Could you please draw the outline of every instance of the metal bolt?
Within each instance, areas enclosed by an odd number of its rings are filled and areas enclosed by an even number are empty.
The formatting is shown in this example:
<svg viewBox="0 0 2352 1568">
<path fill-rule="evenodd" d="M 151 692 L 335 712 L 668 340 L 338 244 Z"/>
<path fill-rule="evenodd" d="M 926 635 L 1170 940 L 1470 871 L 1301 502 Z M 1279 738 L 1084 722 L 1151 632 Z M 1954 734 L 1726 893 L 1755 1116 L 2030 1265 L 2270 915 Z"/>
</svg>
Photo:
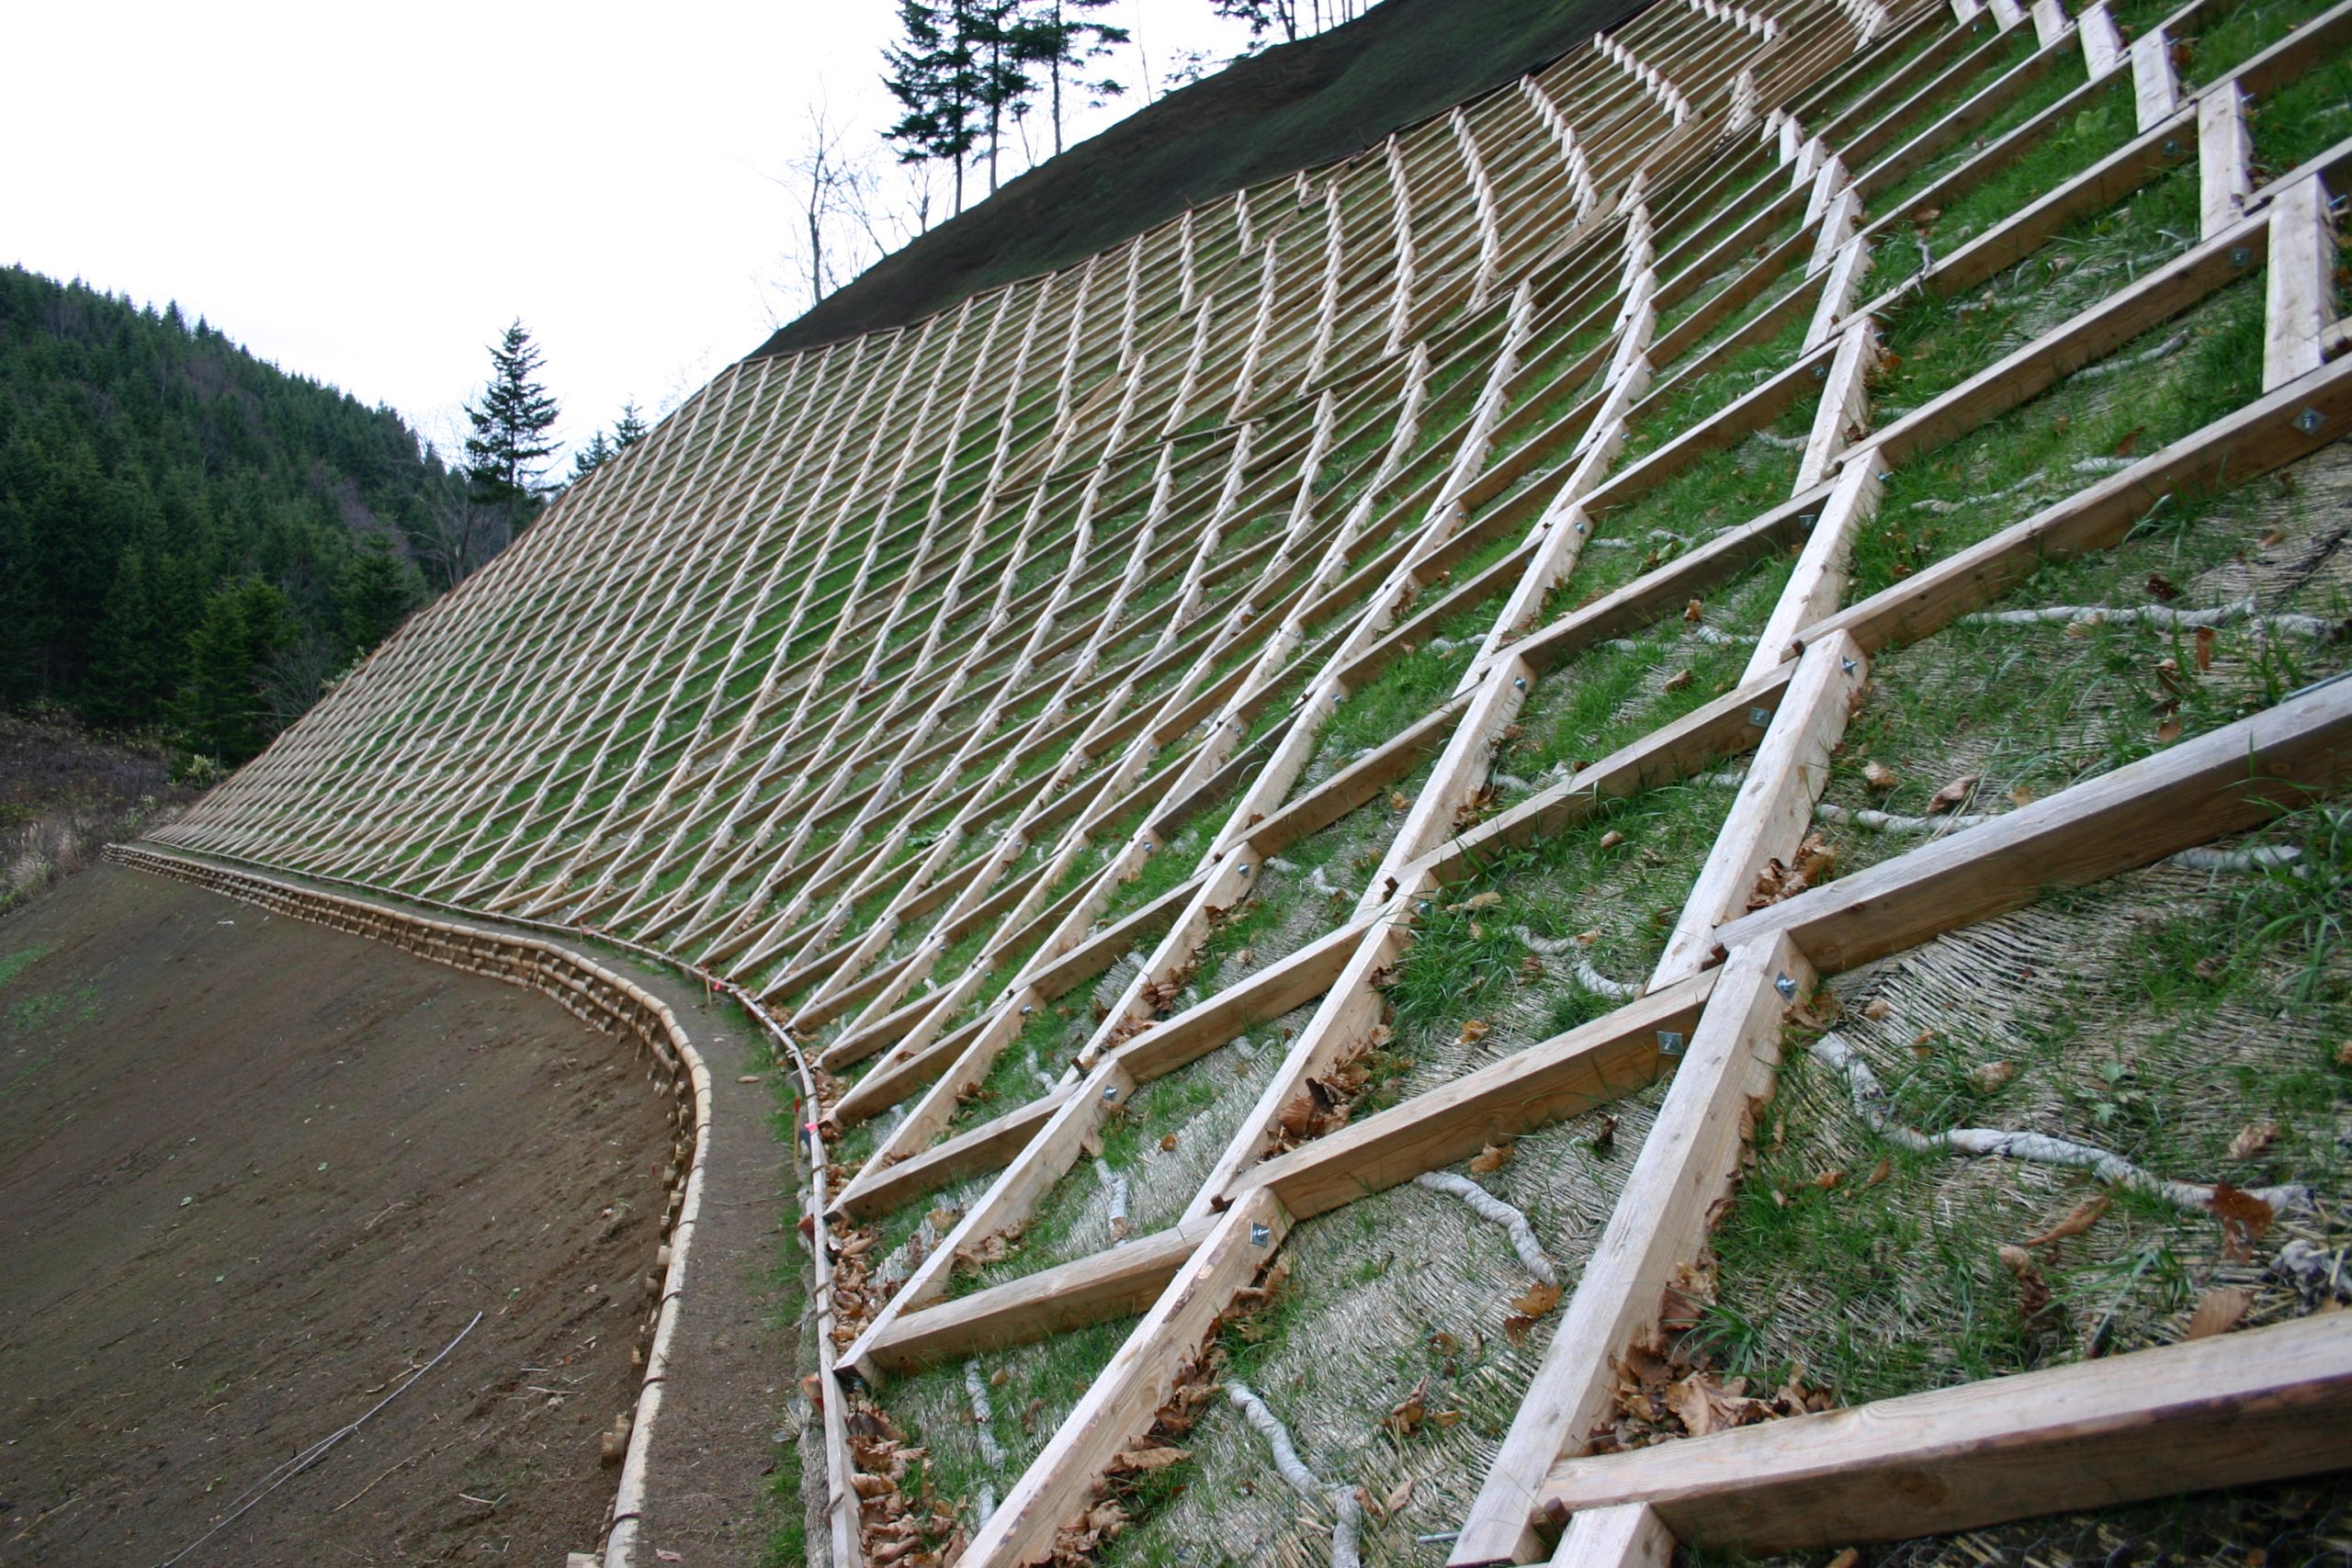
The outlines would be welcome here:
<svg viewBox="0 0 2352 1568">
<path fill-rule="evenodd" d="M 1330 699 L 1335 705 L 1339 704 L 1343 700 L 1342 694 L 1335 692 L 1331 695 Z"/>
<path fill-rule="evenodd" d="M 1841 658 L 1841 668 L 1844 674 L 1851 675 L 1855 673 L 1858 668 L 1857 661 L 1850 658 Z"/>
<path fill-rule="evenodd" d="M 2182 147 L 2180 141 L 2174 138 L 2167 138 L 2161 143 L 2161 150 L 2164 156 L 2170 158 L 2181 156 Z"/>
<path fill-rule="evenodd" d="M 1786 999 L 1793 1001 L 1797 995 L 1798 989 L 1796 982 L 1790 976 L 1785 974 L 1779 974 L 1773 982 L 1775 989 Z"/>
<path fill-rule="evenodd" d="M 2296 415 L 2293 422 L 2295 428 L 2306 434 L 2315 434 L 2324 425 L 2324 418 L 2317 409 L 2307 407 Z"/>
<path fill-rule="evenodd" d="M 1251 866 L 1246 863 L 1242 863 L 1238 868 L 1239 874 L 1246 876 L 1251 874 Z"/>
<path fill-rule="evenodd" d="M 1104 1102 L 1108 1103 L 1116 1101 L 1119 1091 L 1116 1085 L 1104 1085 L 1102 1097 Z"/>
<path fill-rule="evenodd" d="M 1417 901 L 1416 905 L 1417 912 L 1427 913 L 1430 908 L 1430 901 L 1424 899 Z"/>
<path fill-rule="evenodd" d="M 1680 1031 L 1658 1030 L 1656 1034 L 1660 1055 L 1678 1056 L 1685 1052 L 1685 1034 Z"/>
<path fill-rule="evenodd" d="M 1829 367 L 1826 362 L 1815 366 L 1813 369 L 1814 378 L 1817 380 L 1826 380 L 1828 374 Z"/>
<path fill-rule="evenodd" d="M 1804 513 L 1800 514 L 1799 519 L 1801 525 L 1809 530 L 1816 525 L 1818 520 L 1818 513 Z"/>
<path fill-rule="evenodd" d="M 1263 1223 L 1252 1222 L 1250 1227 L 1250 1239 L 1252 1246 L 1262 1248 L 1270 1246 L 1272 1235 L 1271 1227 Z"/>
<path fill-rule="evenodd" d="M 1522 692 L 1527 689 L 1527 680 L 1523 677 L 1514 678 L 1513 682 L 1514 688 Z"/>
<path fill-rule="evenodd" d="M 1582 533 L 1587 530 L 1587 524 L 1580 521 L 1576 525 L 1576 532 Z"/>
<path fill-rule="evenodd" d="M 2250 247 L 2235 246 L 2229 250 L 2227 257 L 2229 264 L 2233 267 L 2245 267 L 2250 264 L 2252 257 Z"/>
<path fill-rule="evenodd" d="M 1761 706 L 1753 706 L 1748 710 L 1747 718 L 1750 725 L 1761 728 L 1769 728 L 1773 716 L 1770 711 Z"/>
</svg>

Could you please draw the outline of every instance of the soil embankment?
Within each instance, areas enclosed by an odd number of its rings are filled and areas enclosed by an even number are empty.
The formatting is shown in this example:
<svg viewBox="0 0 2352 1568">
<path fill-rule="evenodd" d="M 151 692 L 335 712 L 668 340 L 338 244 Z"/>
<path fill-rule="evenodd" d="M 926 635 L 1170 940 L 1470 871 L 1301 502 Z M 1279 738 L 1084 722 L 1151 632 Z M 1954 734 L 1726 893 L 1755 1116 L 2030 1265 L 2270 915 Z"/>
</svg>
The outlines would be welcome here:
<svg viewBox="0 0 2352 1568">
<path fill-rule="evenodd" d="M 630 1353 L 653 1266 L 667 1111 L 630 1049 L 528 992 L 153 876 L 101 865 L 0 924 L 0 1563 L 160 1564 L 195 1541 L 289 1460 L 400 1391 L 367 1425 L 187 1556 L 191 1564 L 551 1561 L 594 1545 L 613 1493 L 598 1438 L 637 1397 Z M 481 1322 L 435 1367 L 406 1384 L 479 1314 Z"/>
</svg>

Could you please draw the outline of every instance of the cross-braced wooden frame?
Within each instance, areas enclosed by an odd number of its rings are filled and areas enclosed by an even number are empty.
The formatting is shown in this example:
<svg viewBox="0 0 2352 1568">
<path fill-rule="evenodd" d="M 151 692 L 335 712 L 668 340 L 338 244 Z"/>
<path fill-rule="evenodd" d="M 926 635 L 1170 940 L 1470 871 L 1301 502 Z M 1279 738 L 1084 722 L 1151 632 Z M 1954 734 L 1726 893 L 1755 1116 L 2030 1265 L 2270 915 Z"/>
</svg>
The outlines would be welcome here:
<svg viewBox="0 0 2352 1568">
<path fill-rule="evenodd" d="M 733 367 L 376 656 L 322 706 L 159 840 L 488 914 L 605 931 L 745 987 L 834 1074 L 817 1112 L 829 1138 L 894 1117 L 823 1210 L 850 1226 L 994 1173 L 895 1290 L 852 1269 L 824 1284 L 833 1562 L 859 1562 L 871 1525 L 841 1405 L 910 1369 L 1140 1312 L 1136 1328 L 972 1538 L 962 1562 L 996 1568 L 1043 1557 L 1295 1224 L 1669 1076 L 1660 1112 L 1452 1551 L 1460 1563 L 1555 1561 L 1662 1561 L 1675 1539 L 1765 1548 L 1960 1528 L 2027 1513 L 2341 1466 L 2352 1453 L 2352 1331 L 2332 1316 L 2252 1331 L 2225 1359 L 2189 1345 L 1613 1456 L 1580 1455 L 1624 1348 L 1645 1332 L 1734 1178 L 1744 1107 L 1770 1091 L 1784 1011 L 1826 976 L 2030 900 L 2240 829 L 2338 785 L 2352 760 L 2352 686 L 2326 683 L 1927 847 L 1750 912 L 1760 874 L 1796 855 L 1872 659 L 1984 610 L 2049 560 L 2109 548 L 2167 496 L 2219 490 L 2300 459 L 2352 430 L 2330 214 L 2352 141 L 2259 179 L 2248 114 L 2348 51 L 2352 6 L 2336 6 L 2184 87 L 2174 53 L 2228 9 L 2197 0 L 2128 39 L 2106 6 L 1684 1 L 1351 159 L 1205 205 L 1067 272 L 1000 288 L 911 327 Z M 1748 767 L 1650 975 L 1616 1011 L 1271 1156 L 1277 1122 L 1381 1025 L 1383 985 L 1441 889 L 1608 805 L 1746 754 Z M 2259 288 L 2266 333 L 2258 396 L 1851 603 L 1849 563 L 1891 479 L 2211 299 Z M 949 1288 L 974 1251 L 1024 1222 L 1137 1089 L 1307 1003 L 1315 1008 L 1178 1221 L 1124 1245 L 961 1296 Z M 1965 297 L 2086 219 L 2193 169 L 2199 226 L 2158 264 L 1883 423 L 1871 400 L 1885 321 L 1913 300 Z M 1498 807 L 1495 753 L 1540 688 L 1577 680 L 1580 659 L 1792 553 L 1794 562 L 1739 678 L 1630 743 Z M 1361 887 L 1322 934 L 1184 1006 L 1204 946 L 1282 855 L 1427 769 Z M 1613 518 L 1758 432 L 1813 410 L 1784 499 L 1574 603 Z M 1057 1082 L 991 1117 L 971 1108 L 1032 1018 L 1135 951 L 1141 961 Z M 2131 134 L 1938 255 L 1939 210 L 1995 183 L 2072 118 L 2119 97 Z M 1335 716 L 1440 644 L 1457 659 L 1448 696 L 1308 783 Z M 1189 830 L 1203 847 L 1171 877 L 1153 863 Z M 1917 265 L 1892 276 L 1884 258 L 1917 233 Z"/>
</svg>

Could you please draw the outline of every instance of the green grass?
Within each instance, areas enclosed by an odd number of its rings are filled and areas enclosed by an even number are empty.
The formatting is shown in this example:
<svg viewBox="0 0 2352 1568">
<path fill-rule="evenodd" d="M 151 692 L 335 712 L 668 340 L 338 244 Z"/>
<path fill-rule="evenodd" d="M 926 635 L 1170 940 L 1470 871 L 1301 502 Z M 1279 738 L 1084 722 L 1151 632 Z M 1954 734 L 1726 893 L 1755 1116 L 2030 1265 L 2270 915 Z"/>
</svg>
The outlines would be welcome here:
<svg viewBox="0 0 2352 1568">
<path fill-rule="evenodd" d="M 52 944 L 36 942 L 0 957 L 0 987 L 5 987 L 12 984 L 30 967 L 50 952 Z"/>
<path fill-rule="evenodd" d="M 1890 475 L 1876 519 L 1856 540 L 1849 598 L 1860 599 L 2103 476 L 2076 470 L 2075 464 L 2151 453 L 2258 396 L 2264 328 L 2262 279 L 2250 278 L 2233 284 L 2171 322 L 2162 323 L 2117 352 L 2124 358 L 2148 353 L 2179 336 L 2186 342 L 2165 357 L 2118 376 L 2076 374 L 2052 389 Z"/>
<path fill-rule="evenodd" d="M 2352 886 L 2352 826 L 2340 804 L 2319 803 L 2279 819 L 2256 840 L 2301 851 L 2301 870 L 2211 876 L 2200 890 L 2182 892 L 2185 873 L 2148 873 L 2152 886 L 2109 883 L 2046 898 L 2036 965 L 1998 1006 L 1938 1005 L 1929 1031 L 1901 1049 L 1918 1018 L 1904 1014 L 1899 965 L 1880 966 L 1864 988 L 1894 983 L 1898 1010 L 1883 1028 L 1879 1069 L 1902 1122 L 1930 1132 L 1956 1126 L 2030 1127 L 2109 1147 L 2155 1175 L 2252 1187 L 2294 1181 L 2336 1192 L 2352 1163 L 2336 1135 L 2352 1076 L 2335 1050 L 2352 1019 L 2352 964 L 2346 961 L 2343 910 Z M 1810 1380 L 1852 1404 L 2157 1341 L 2214 1278 L 2220 1236 L 2211 1216 L 2127 1188 L 2110 1189 L 2111 1209 L 2086 1235 L 2036 1254 L 2054 1295 L 2054 1312 L 2029 1324 L 1996 1250 L 2038 1233 L 2097 1189 L 2084 1174 L 1904 1149 L 1866 1130 L 1846 1103 L 1846 1085 L 1808 1053 L 1786 1057 L 1780 1097 L 1758 1128 L 1755 1162 L 1715 1237 L 1723 1288 L 1700 1333 L 1731 1372 L 1778 1381 L 1800 1359 Z M 2246 1122 L 2275 1121 L 2276 1139 L 2248 1154 L 2231 1145 Z M 2008 1061 L 2016 1075 L 1995 1084 L 1975 1072 L 1990 1058 Z M 1815 1179 L 1841 1159 L 1846 1179 L 1825 1188 Z"/>
</svg>

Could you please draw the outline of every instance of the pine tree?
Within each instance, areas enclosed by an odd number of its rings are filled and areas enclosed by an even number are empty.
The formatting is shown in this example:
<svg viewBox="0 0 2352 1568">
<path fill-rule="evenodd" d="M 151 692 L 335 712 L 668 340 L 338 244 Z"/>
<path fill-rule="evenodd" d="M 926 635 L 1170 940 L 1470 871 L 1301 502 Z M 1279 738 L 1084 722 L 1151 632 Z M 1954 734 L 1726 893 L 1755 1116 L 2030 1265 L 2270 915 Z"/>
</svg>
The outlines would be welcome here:
<svg viewBox="0 0 2352 1568">
<path fill-rule="evenodd" d="M 884 85 L 906 112 L 883 134 L 898 145 L 899 162 L 943 161 L 953 165 L 955 211 L 962 211 L 966 162 L 978 143 L 977 112 L 979 107 L 979 79 L 976 44 L 970 26 L 971 0 L 951 0 L 944 6 L 921 0 L 900 0 L 901 43 L 887 50 Z"/>
<path fill-rule="evenodd" d="M 642 441 L 650 433 L 650 428 L 644 422 L 637 406 L 633 400 L 625 400 L 621 415 L 615 427 L 612 443 L 616 453 L 628 449 Z"/>
<path fill-rule="evenodd" d="M 472 429 L 467 440 L 469 483 L 474 500 L 504 513 L 510 536 L 519 533 L 530 519 L 547 488 L 541 480 L 545 461 L 558 450 L 550 433 L 560 412 L 557 401 L 535 378 L 543 361 L 519 318 L 507 328 L 498 347 L 492 349 L 492 377 L 479 403 L 466 405 Z"/>
<path fill-rule="evenodd" d="M 365 654 L 387 637 L 424 598 L 424 586 L 415 568 L 396 554 L 388 536 L 380 534 L 368 536 L 345 567 L 334 591 L 345 645 L 349 655 Z"/>
<path fill-rule="evenodd" d="M 282 591 L 251 575 L 224 585 L 211 595 L 202 622 L 189 639 L 189 672 L 179 705 L 179 722 L 189 749 L 233 766 L 259 752 L 270 735 L 262 682 L 270 658 L 292 641 L 291 604 Z"/>
<path fill-rule="evenodd" d="M 616 455 L 617 448 L 609 441 L 601 427 L 593 434 L 590 443 L 573 453 L 573 478 L 574 482 L 587 477 Z"/>
<path fill-rule="evenodd" d="M 1084 14 L 1115 4 L 1114 0 L 1045 0 L 1035 14 L 1024 17 L 1018 24 L 1025 60 L 1046 67 L 1050 85 L 1049 105 L 1056 154 L 1064 151 L 1064 77 L 1131 39 L 1127 28 L 1088 19 Z M 1094 96 L 1094 104 L 1125 92 L 1125 85 L 1108 78 L 1074 84 Z"/>
</svg>

